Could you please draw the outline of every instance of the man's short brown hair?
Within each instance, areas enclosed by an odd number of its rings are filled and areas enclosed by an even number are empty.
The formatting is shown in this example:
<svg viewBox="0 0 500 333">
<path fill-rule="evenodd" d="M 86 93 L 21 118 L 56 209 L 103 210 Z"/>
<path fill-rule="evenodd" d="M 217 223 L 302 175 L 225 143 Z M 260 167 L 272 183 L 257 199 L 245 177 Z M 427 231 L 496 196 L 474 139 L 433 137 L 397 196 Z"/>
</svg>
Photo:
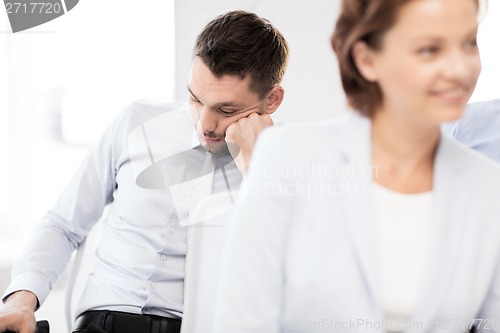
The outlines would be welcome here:
<svg viewBox="0 0 500 333">
<path fill-rule="evenodd" d="M 200 57 L 216 78 L 225 75 L 238 75 L 243 79 L 248 75 L 252 76 L 250 89 L 258 94 L 261 99 L 276 85 L 280 83 L 284 75 L 288 58 L 288 46 L 283 36 L 269 21 L 253 13 L 242 11 L 231 11 L 216 18 L 207 25 L 197 38 L 194 51 L 194 57 Z"/>
</svg>

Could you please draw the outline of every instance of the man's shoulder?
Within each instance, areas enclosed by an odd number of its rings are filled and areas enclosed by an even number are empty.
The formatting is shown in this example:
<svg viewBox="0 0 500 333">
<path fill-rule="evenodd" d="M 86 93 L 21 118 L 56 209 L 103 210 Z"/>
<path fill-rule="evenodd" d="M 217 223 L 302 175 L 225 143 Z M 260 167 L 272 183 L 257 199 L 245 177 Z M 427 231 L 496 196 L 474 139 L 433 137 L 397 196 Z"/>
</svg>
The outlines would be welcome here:
<svg viewBox="0 0 500 333">
<path fill-rule="evenodd" d="M 448 123 L 443 126 L 443 131 L 451 136 L 458 141 L 482 153 L 500 163 L 500 99 L 474 103 L 468 105 L 461 119 L 453 123 Z"/>
<path fill-rule="evenodd" d="M 478 136 L 482 136 L 489 135 L 489 133 L 499 133 L 500 123 L 500 99 L 496 99 L 485 101 L 468 104 L 462 117 L 456 122 L 446 124 L 443 126 L 443 130 L 461 141 L 465 141 L 473 139 Z"/>
<path fill-rule="evenodd" d="M 123 110 L 121 115 L 120 120 L 130 133 L 134 129 L 151 121 L 158 122 L 166 121 L 171 123 L 191 121 L 188 105 L 187 103 L 177 102 L 160 102 L 148 100 L 136 100 Z"/>
<path fill-rule="evenodd" d="M 465 111 L 463 119 L 465 120 L 474 119 L 478 117 L 482 118 L 484 117 L 488 118 L 490 116 L 498 115 L 498 112 L 500 112 L 500 99 L 494 99 L 468 104 Z"/>
<path fill-rule="evenodd" d="M 152 119 L 166 114 L 173 119 L 176 117 L 184 119 L 190 117 L 188 110 L 188 104 L 179 102 L 171 102 L 169 103 L 152 101 L 148 100 L 137 100 L 132 103 L 128 108 L 128 116 L 133 119 L 135 123 L 140 124 L 148 121 Z"/>
</svg>

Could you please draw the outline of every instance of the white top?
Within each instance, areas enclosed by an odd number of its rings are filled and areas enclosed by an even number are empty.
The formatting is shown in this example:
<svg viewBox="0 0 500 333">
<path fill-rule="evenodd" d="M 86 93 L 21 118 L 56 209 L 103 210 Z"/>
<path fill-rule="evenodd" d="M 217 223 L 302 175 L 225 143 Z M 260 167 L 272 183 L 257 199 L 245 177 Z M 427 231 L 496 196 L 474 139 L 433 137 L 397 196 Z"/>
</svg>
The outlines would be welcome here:
<svg viewBox="0 0 500 333">
<path fill-rule="evenodd" d="M 425 259 L 429 245 L 429 235 L 432 216 L 433 192 L 427 192 L 416 194 L 403 194 L 389 190 L 375 183 L 375 203 L 376 221 L 378 236 L 378 251 L 380 264 L 381 290 L 382 304 L 388 332 L 397 332 L 402 331 L 404 321 L 409 319 L 417 304 L 421 290 L 424 272 Z"/>
</svg>

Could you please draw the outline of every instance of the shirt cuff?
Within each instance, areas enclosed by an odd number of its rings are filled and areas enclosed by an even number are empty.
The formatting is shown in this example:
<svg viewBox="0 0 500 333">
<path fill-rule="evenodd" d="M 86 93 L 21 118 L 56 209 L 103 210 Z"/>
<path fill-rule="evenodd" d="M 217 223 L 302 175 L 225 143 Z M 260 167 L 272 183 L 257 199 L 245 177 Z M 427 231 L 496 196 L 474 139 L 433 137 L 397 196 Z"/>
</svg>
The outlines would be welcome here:
<svg viewBox="0 0 500 333">
<path fill-rule="evenodd" d="M 10 284 L 2 297 L 2 301 L 5 302 L 8 297 L 14 292 L 22 290 L 26 290 L 34 293 L 38 300 L 36 310 L 37 310 L 47 297 L 50 291 L 48 280 L 45 276 L 32 272 L 26 272 L 18 275 L 15 278 Z"/>
</svg>

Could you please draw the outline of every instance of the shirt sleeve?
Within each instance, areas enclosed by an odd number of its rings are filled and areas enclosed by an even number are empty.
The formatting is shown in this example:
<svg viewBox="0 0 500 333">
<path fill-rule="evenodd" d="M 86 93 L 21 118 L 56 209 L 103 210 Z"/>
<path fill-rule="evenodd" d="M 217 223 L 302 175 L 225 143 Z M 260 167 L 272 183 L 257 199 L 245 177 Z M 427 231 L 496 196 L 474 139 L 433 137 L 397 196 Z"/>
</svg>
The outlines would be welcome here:
<svg viewBox="0 0 500 333">
<path fill-rule="evenodd" d="M 291 183 L 281 171 L 280 156 L 291 152 L 283 152 L 283 147 L 278 147 L 276 143 L 284 141 L 275 137 L 273 130 L 267 130 L 260 136 L 254 152 L 248 176 L 242 186 L 241 195 L 230 224 L 224 255 L 218 294 L 214 333 L 262 333 L 260 332 L 273 333 L 280 331 L 282 312 L 282 300 L 284 281 L 284 261 L 286 233 L 292 211 Z"/>
<path fill-rule="evenodd" d="M 43 304 L 51 289 L 66 267 L 72 253 L 85 238 L 88 232 L 101 216 L 106 205 L 112 201 L 119 158 L 124 144 L 123 131 L 129 108 L 119 115 L 107 130 L 97 145 L 89 152 L 77 171 L 59 197 L 54 208 L 47 213 L 35 227 L 25 249 L 14 265 L 11 274 L 11 281 L 2 298 L 3 302 L 14 292 L 20 290 L 29 290 L 37 296 L 39 305 Z"/>
<path fill-rule="evenodd" d="M 443 132 L 448 134 L 460 142 L 490 158 L 497 162 L 500 162 L 500 99 L 469 104 L 460 120 L 452 123 L 444 124 L 442 127 Z"/>
</svg>

